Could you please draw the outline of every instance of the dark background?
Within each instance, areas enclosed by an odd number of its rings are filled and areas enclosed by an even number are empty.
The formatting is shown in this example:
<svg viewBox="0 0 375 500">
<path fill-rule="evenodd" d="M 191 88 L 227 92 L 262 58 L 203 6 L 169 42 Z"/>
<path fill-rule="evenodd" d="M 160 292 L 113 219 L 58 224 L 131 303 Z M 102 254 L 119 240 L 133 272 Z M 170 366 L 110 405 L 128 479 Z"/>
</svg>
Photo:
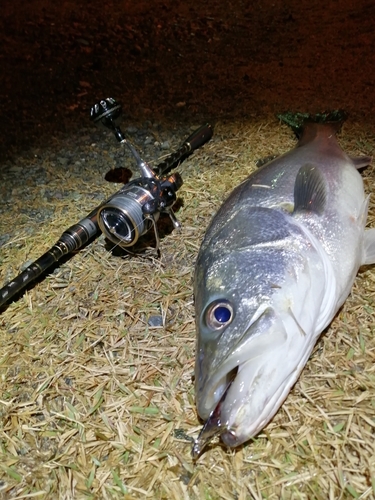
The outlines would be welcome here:
<svg viewBox="0 0 375 500">
<path fill-rule="evenodd" d="M 111 95 L 124 102 L 125 122 L 130 123 L 156 119 L 176 125 L 189 122 L 198 123 L 203 119 L 217 120 L 272 114 L 289 109 L 315 112 L 344 106 L 354 119 L 374 122 L 375 57 L 374 44 L 375 3 L 371 0 L 354 0 L 333 2 L 308 0 L 281 2 L 275 0 L 186 2 L 181 0 L 127 1 L 64 1 L 30 0 L 26 5 L 12 0 L 3 0 L 0 27 L 1 98 L 0 119 L 1 130 L 0 159 L 15 159 L 17 152 L 37 143 L 48 144 L 50 135 L 61 133 L 76 133 L 82 127 L 88 127 L 88 110 L 95 100 Z"/>
</svg>

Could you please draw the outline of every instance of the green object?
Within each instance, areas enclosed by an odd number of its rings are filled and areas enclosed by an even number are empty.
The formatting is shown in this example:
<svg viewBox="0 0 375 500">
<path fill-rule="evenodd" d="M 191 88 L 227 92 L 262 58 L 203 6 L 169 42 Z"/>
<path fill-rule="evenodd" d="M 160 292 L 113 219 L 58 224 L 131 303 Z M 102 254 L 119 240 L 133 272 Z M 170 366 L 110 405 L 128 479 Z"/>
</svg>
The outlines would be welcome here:
<svg viewBox="0 0 375 500">
<path fill-rule="evenodd" d="M 289 112 L 281 113 L 276 115 L 279 120 L 291 127 L 298 137 L 303 126 L 306 121 L 311 121 L 317 123 L 325 123 L 336 122 L 343 123 L 348 117 L 348 113 L 341 109 L 337 109 L 339 110 L 328 111 L 320 113 L 315 114 L 315 115 L 307 113 L 295 112 Z"/>
</svg>

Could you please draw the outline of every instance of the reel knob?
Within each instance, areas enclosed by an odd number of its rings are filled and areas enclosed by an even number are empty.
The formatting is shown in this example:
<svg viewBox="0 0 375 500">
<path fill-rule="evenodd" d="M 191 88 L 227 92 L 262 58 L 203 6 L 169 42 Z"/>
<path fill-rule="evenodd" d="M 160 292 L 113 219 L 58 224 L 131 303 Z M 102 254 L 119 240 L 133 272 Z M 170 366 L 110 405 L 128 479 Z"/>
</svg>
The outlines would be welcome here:
<svg viewBox="0 0 375 500">
<path fill-rule="evenodd" d="M 110 97 L 111 98 L 104 99 L 93 105 L 90 110 L 90 115 L 92 120 L 97 124 L 102 125 L 110 130 L 114 131 L 118 128 L 115 122 L 120 116 L 122 111 L 121 106 L 115 99 Z"/>
</svg>

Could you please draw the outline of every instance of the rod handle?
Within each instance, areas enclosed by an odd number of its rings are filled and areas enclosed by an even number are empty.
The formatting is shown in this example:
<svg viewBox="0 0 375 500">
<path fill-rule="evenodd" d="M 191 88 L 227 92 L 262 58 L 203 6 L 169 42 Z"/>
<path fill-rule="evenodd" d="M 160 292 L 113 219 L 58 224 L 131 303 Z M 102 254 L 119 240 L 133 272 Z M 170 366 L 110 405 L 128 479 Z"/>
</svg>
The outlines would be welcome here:
<svg viewBox="0 0 375 500">
<path fill-rule="evenodd" d="M 212 126 L 207 123 L 199 128 L 190 135 L 184 142 L 184 144 L 189 144 L 191 152 L 199 148 L 209 141 L 212 137 L 213 133 Z"/>
</svg>

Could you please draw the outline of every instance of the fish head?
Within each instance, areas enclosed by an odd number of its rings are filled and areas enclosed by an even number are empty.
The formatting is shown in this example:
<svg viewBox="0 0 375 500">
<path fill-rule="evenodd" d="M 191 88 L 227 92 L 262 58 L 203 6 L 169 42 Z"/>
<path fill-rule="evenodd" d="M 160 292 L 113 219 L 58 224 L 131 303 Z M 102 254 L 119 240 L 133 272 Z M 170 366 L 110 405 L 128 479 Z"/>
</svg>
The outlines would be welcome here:
<svg viewBox="0 0 375 500">
<path fill-rule="evenodd" d="M 239 277 L 243 287 L 250 291 L 250 295 L 240 295 L 240 289 L 235 286 L 227 286 L 224 292 L 210 295 L 208 286 L 203 292 L 206 299 L 201 303 L 206 304 L 197 316 L 197 327 L 198 333 L 196 364 L 196 397 L 198 414 L 205 421 L 219 406 L 221 430 L 225 430 L 221 438 L 231 447 L 245 441 L 260 430 L 269 414 L 262 416 L 268 403 L 273 406 L 271 399 L 277 396 L 267 386 L 272 378 L 273 384 L 278 377 L 277 368 L 270 358 L 278 356 L 277 350 L 287 343 L 287 334 L 284 326 L 274 311 L 271 298 L 260 294 L 251 294 L 257 287 L 245 274 Z M 234 279 L 238 271 L 230 266 L 230 260 L 224 259 L 220 264 L 216 262 L 215 268 L 224 266 Z M 202 299 L 197 292 L 197 302 Z M 238 280 L 233 279 L 232 284 Z"/>
<path fill-rule="evenodd" d="M 197 341 L 195 376 L 196 400 L 198 414 L 206 422 L 201 439 L 203 443 L 214 434 L 219 434 L 227 446 L 237 446 L 254 436 L 265 426 L 278 410 L 301 371 L 316 341 L 313 335 L 320 305 L 324 296 L 324 280 L 313 280 L 314 265 L 319 265 L 319 257 L 311 245 L 301 242 L 303 238 L 289 229 L 283 218 L 274 222 L 275 232 L 268 231 L 267 238 L 273 235 L 275 240 L 253 245 L 226 245 L 221 232 L 220 245 L 211 240 L 209 245 L 204 244 L 197 261 L 195 279 L 195 298 Z M 263 223 L 267 223 L 267 213 L 262 213 Z"/>
</svg>

